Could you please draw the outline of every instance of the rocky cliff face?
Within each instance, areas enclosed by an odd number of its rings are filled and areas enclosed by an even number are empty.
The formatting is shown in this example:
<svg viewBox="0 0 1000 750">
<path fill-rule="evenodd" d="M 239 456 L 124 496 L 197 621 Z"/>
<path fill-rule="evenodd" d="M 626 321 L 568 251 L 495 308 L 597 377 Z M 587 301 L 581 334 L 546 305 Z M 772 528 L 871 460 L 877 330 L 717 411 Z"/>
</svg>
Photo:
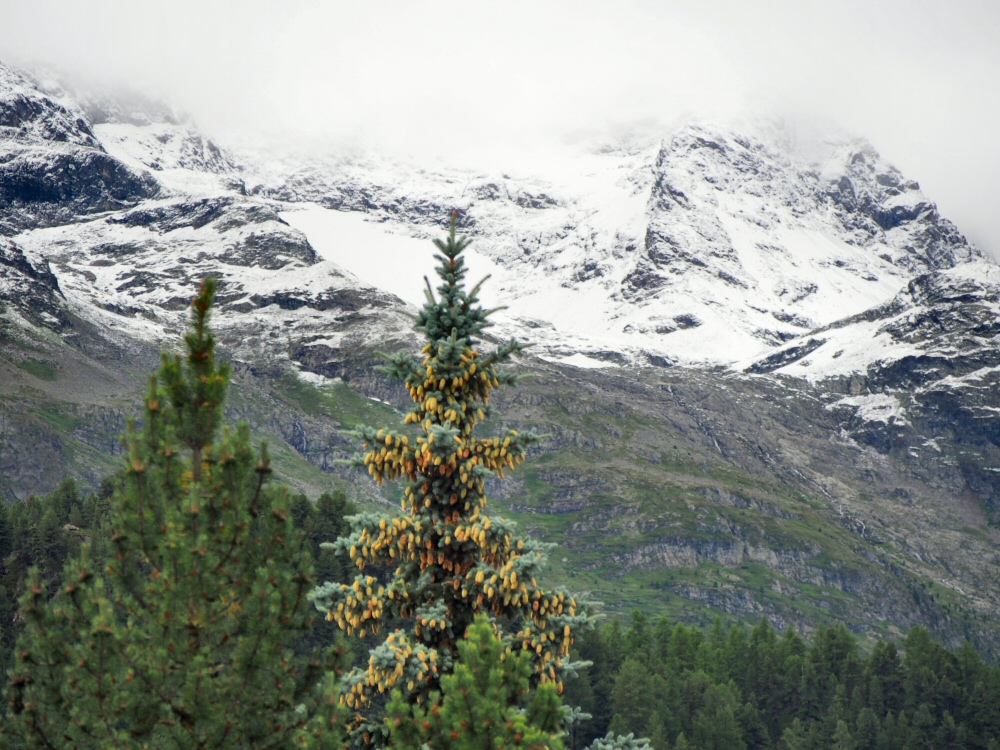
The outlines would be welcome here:
<svg viewBox="0 0 1000 750">
<path fill-rule="evenodd" d="M 68 223 L 88 214 L 121 209 L 157 194 L 158 185 L 149 175 L 135 172 L 106 153 L 83 112 L 68 102 L 58 102 L 47 96 L 31 80 L 7 67 L 0 66 L 0 215 L 0 234 L 11 236 L 27 228 Z"/>
<path fill-rule="evenodd" d="M 3 130 L 4 140 L 25 143 L 57 143 L 103 150 L 99 141 L 94 135 L 91 122 L 73 101 L 57 94 L 51 95 L 43 91 L 39 82 L 8 66 L 0 66 L 0 126 Z"/>
<path fill-rule="evenodd" d="M 0 65 L 0 467 L 8 500 L 50 489 L 67 471 L 94 482 L 116 466 L 117 437 L 162 346 L 173 346 L 199 279 L 211 274 L 220 280 L 215 326 L 236 374 L 229 413 L 269 440 L 287 480 L 314 493 L 338 483 L 367 503 L 389 500 L 337 463 L 352 452 L 351 426 L 394 421 L 405 394 L 373 370 L 377 351 L 412 347 L 408 287 L 388 283 L 419 265 L 453 209 L 473 239 L 472 266 L 492 273 L 488 299 L 510 307 L 497 315 L 496 337 L 516 335 L 539 345 L 522 367 L 535 376 L 498 405 L 502 419 L 552 436 L 513 481 L 496 487 L 497 502 L 535 534 L 558 543 L 551 574 L 617 608 L 641 605 L 693 620 L 721 611 L 799 625 L 839 619 L 859 631 L 889 633 L 921 621 L 952 640 L 967 637 L 999 651 L 1000 591 L 995 587 L 998 453 L 996 324 L 1000 275 L 911 182 L 863 141 L 836 135 L 807 144 L 781 123 L 750 121 L 726 127 L 693 121 L 655 141 L 590 150 L 552 177 L 429 169 L 376 157 L 273 157 L 224 149 L 165 108 L 53 93 Z"/>
<path fill-rule="evenodd" d="M 58 332 L 68 327 L 69 323 L 61 297 L 58 281 L 47 265 L 36 267 L 27 260 L 19 247 L 13 242 L 0 237 L 0 287 L 4 298 L 29 325 Z"/>
<path fill-rule="evenodd" d="M 995 523 L 1000 489 L 996 475 L 1000 458 L 996 416 L 1000 402 L 996 389 L 1000 364 L 996 344 L 998 335 L 997 314 L 1000 310 L 1000 275 L 994 264 L 970 262 L 914 277 L 900 293 L 884 304 L 811 332 L 807 345 L 793 344 L 749 366 L 749 372 L 767 372 L 812 381 L 818 390 L 844 394 L 826 407 L 841 415 L 846 430 L 861 442 L 902 460 L 959 473 L 968 494 L 977 498 Z"/>
</svg>

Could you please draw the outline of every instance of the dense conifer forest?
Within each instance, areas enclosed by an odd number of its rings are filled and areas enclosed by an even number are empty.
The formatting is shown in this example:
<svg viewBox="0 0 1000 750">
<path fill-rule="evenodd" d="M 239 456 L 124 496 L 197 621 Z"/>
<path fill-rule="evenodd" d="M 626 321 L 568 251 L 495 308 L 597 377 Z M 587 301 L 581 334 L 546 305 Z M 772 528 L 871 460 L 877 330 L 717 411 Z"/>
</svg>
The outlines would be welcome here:
<svg viewBox="0 0 1000 750">
<path fill-rule="evenodd" d="M 594 718 L 571 731 L 573 748 L 580 748 L 605 731 L 632 731 L 650 738 L 654 748 L 738 748 L 906 750 L 913 748 L 995 748 L 1000 737 L 1000 669 L 984 662 L 968 644 L 954 653 L 934 642 L 922 628 L 913 629 L 899 642 L 866 643 L 842 627 L 820 628 L 806 639 L 791 629 L 779 634 L 765 619 L 751 628 L 740 624 L 725 627 L 720 620 L 708 628 L 651 618 L 636 610 L 626 626 L 617 618 L 579 637 L 579 655 L 593 664 L 567 685 L 564 700 L 591 713 Z"/>
<path fill-rule="evenodd" d="M 986 750 L 1000 746 L 1000 670 L 967 645 L 954 653 L 934 642 L 923 629 L 915 629 L 898 642 L 868 643 L 842 627 L 821 629 L 805 637 L 792 631 L 778 632 L 764 620 L 751 627 L 718 621 L 708 628 L 656 618 L 636 610 L 626 617 L 608 617 L 578 636 L 574 657 L 593 663 L 568 680 L 561 700 L 592 715 L 569 728 L 563 741 L 568 748 L 582 749 L 609 732 L 647 737 L 655 750 L 681 748 L 741 748 L 893 750 L 928 748 Z M 114 479 L 107 479 L 96 493 L 81 493 L 73 480 L 65 480 L 55 492 L 5 507 L 0 512 L 0 547 L 3 551 L 1 662 L 6 674 L 18 632 L 17 603 L 31 566 L 38 566 L 53 591 L 64 561 L 89 540 L 94 555 L 106 555 L 107 543 L 100 531 Z M 294 524 L 304 532 L 304 548 L 314 556 L 319 580 L 346 580 L 347 559 L 320 544 L 345 534 L 354 506 L 340 492 L 323 494 L 315 502 L 300 494 L 292 498 Z M 334 642 L 337 626 L 317 617 L 312 630 L 291 646 L 299 651 Z M 366 653 L 360 640 L 347 658 L 358 663 Z"/>
</svg>

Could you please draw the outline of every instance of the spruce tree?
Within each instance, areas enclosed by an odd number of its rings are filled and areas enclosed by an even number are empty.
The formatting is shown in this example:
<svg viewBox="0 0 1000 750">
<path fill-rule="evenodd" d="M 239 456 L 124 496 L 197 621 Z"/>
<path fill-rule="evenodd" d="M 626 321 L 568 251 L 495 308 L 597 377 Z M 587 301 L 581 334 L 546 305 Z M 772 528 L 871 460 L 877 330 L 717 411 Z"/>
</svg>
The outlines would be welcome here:
<svg viewBox="0 0 1000 750">
<path fill-rule="evenodd" d="M 164 357 L 158 377 L 152 378 L 140 429 L 130 421 L 125 438 L 125 472 L 111 499 L 107 564 L 99 569 L 87 547 L 65 566 L 59 591 L 51 601 L 36 568 L 20 605 L 26 628 L 18 642 L 8 697 L 7 739 L 29 748 L 255 748 L 326 747 L 337 741 L 331 678 L 318 690 L 325 668 L 319 659 L 296 659 L 285 645 L 309 625 L 308 591 L 312 588 L 311 561 L 301 555 L 301 541 L 292 524 L 287 493 L 269 483 L 272 472 L 265 447 L 253 451 L 247 425 L 220 433 L 229 369 L 216 361 L 208 320 L 215 284 L 208 280 L 193 303 L 192 328 L 185 338 L 186 356 Z"/>
<path fill-rule="evenodd" d="M 312 594 L 317 606 L 349 634 L 363 636 L 380 633 L 386 626 L 401 627 L 370 652 L 369 663 L 347 675 L 343 701 L 356 712 L 355 737 L 377 743 L 383 732 L 384 691 L 400 690 L 405 700 L 420 703 L 439 688 L 441 675 L 452 671 L 460 641 L 478 614 L 485 614 L 504 645 L 504 658 L 521 651 L 530 654 L 536 680 L 562 688 L 561 672 L 573 642 L 573 628 L 585 621 L 572 597 L 563 590 L 545 591 L 535 578 L 545 557 L 539 544 L 518 537 L 510 523 L 486 515 L 485 482 L 520 465 L 537 435 L 511 429 L 496 437 L 479 437 L 474 428 L 489 416 L 491 391 L 515 380 L 500 367 L 523 348 L 515 339 L 486 353 L 479 340 L 488 323 L 488 312 L 477 303 L 478 286 L 466 291 L 465 237 L 457 238 L 454 215 L 447 241 L 437 241 L 437 297 L 427 282 L 426 302 L 416 320 L 416 328 L 427 338 L 420 362 L 404 354 L 389 357 L 385 372 L 403 381 L 414 403 L 400 430 L 365 428 L 357 432 L 367 452 L 357 458 L 378 484 L 404 478 L 403 514 L 391 518 L 371 513 L 355 516 L 351 535 L 337 542 L 362 572 L 351 585 L 327 583 Z M 391 580 L 385 585 L 367 571 L 392 568 Z"/>
</svg>

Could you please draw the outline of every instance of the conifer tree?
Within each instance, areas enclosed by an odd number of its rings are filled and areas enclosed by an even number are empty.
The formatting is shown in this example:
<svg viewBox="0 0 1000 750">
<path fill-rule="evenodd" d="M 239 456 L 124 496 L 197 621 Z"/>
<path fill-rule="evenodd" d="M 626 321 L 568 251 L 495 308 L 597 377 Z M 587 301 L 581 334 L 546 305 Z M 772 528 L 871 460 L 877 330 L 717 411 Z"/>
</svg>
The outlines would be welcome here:
<svg viewBox="0 0 1000 750">
<path fill-rule="evenodd" d="M 664 722 L 659 713 L 655 710 L 650 716 L 646 726 L 645 734 L 649 741 L 649 744 L 656 750 L 669 748 L 669 741 Z"/>
<path fill-rule="evenodd" d="M 488 324 L 488 313 L 477 303 L 478 286 L 466 292 L 465 237 L 457 238 L 454 215 L 447 241 L 436 241 L 439 284 L 436 297 L 428 281 L 425 303 L 415 324 L 428 340 L 419 362 L 406 355 L 389 356 L 385 372 L 403 381 L 414 403 L 400 431 L 366 428 L 357 432 L 367 452 L 356 460 L 380 483 L 404 478 L 403 514 L 392 518 L 368 513 L 355 517 L 352 535 L 337 542 L 362 572 L 351 585 L 325 584 L 312 594 L 317 606 L 350 635 L 379 634 L 386 625 L 405 625 L 372 650 L 367 665 L 347 676 L 343 701 L 356 712 L 356 735 L 375 742 L 382 729 L 383 691 L 400 690 L 405 700 L 421 702 L 439 688 L 441 674 L 452 671 L 460 640 L 479 613 L 485 614 L 504 645 L 504 657 L 519 652 L 530 653 L 536 680 L 561 687 L 561 672 L 573 641 L 573 628 L 586 620 L 577 611 L 575 600 L 563 590 L 543 591 L 535 577 L 544 559 L 540 544 L 516 536 L 510 523 L 486 515 L 485 483 L 522 463 L 526 449 L 538 439 L 534 433 L 511 430 L 498 437 L 478 437 L 474 428 L 489 416 L 492 389 L 515 382 L 513 375 L 499 368 L 523 348 L 515 339 L 487 353 L 477 341 Z M 387 586 L 368 573 L 372 567 L 395 569 Z M 417 426 L 417 435 L 409 434 L 408 424 Z"/>
<path fill-rule="evenodd" d="M 426 707 L 407 704 L 396 690 L 387 711 L 390 730 L 389 746 L 395 750 L 421 750 L 426 747 L 448 750 L 498 750 L 502 748 L 532 750 L 563 750 L 559 729 L 564 710 L 553 684 L 540 685 L 536 691 L 529 690 L 529 677 L 532 671 L 529 654 L 521 652 L 503 660 L 504 647 L 484 618 L 480 617 L 468 630 L 467 637 L 458 644 L 460 655 L 452 673 L 441 676 L 441 693 L 432 692 Z"/>
<path fill-rule="evenodd" d="M 855 739 L 857 746 L 857 750 L 876 750 L 879 726 L 879 721 L 874 711 L 870 707 L 865 707 L 859 712 L 856 723 Z"/>
<path fill-rule="evenodd" d="M 130 421 L 125 438 L 125 475 L 111 499 L 107 566 L 98 570 L 87 547 L 65 566 L 58 594 L 51 600 L 35 568 L 20 606 L 26 626 L 16 648 L 16 663 L 8 689 L 9 715 L 3 730 L 27 748 L 238 748 L 339 747 L 332 678 L 325 680 L 325 693 L 317 688 L 326 667 L 317 659 L 297 659 L 285 645 L 308 625 L 312 562 L 301 554 L 301 540 L 292 525 L 287 494 L 269 484 L 271 469 L 265 447 L 253 451 L 246 425 L 219 435 L 229 369 L 215 360 L 213 337 L 207 325 L 215 284 L 207 280 L 195 301 L 185 357 L 164 355 L 159 377 L 152 378 L 140 429 Z"/>
</svg>

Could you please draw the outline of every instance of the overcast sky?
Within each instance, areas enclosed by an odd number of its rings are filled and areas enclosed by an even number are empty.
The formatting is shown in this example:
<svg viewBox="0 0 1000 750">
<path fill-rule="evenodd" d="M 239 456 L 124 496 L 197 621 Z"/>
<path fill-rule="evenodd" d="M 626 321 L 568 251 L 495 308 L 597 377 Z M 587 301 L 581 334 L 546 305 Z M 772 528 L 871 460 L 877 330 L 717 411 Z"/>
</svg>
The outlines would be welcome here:
<svg viewBox="0 0 1000 750">
<path fill-rule="evenodd" d="M 1000 257 L 1000 222 L 993 207 L 1000 170 L 1000 3 L 995 0 L 731 1 L 573 0 L 569 2 L 441 2 L 193 0 L 146 2 L 139 0 L 3 0 L 0 4 L 0 58 L 49 62 L 90 78 L 164 96 L 212 133 L 251 130 L 303 139 L 363 140 L 414 153 L 486 154 L 494 161 L 542 144 L 640 125 L 668 124 L 686 114 L 710 116 L 744 110 L 825 116 L 864 136 L 926 191 L 970 238 Z"/>
</svg>

